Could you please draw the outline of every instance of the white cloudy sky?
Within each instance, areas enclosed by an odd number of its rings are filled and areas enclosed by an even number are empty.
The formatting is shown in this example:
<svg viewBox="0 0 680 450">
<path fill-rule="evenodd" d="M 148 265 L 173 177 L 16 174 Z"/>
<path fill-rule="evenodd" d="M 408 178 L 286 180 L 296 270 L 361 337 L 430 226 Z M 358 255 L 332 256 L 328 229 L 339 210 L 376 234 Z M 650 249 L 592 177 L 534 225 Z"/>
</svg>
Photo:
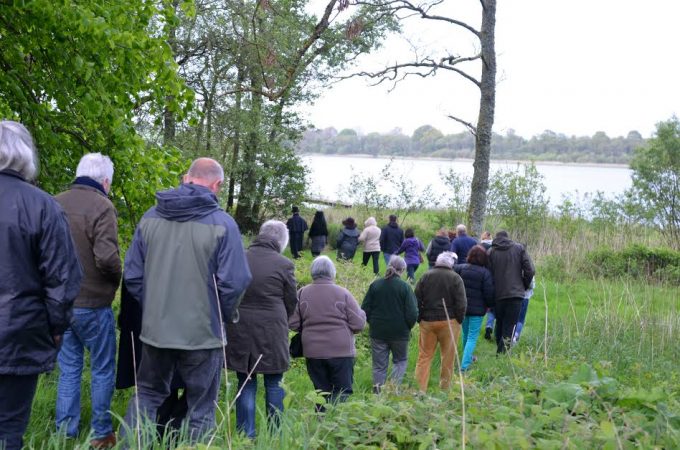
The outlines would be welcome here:
<svg viewBox="0 0 680 450">
<path fill-rule="evenodd" d="M 570 135 L 591 135 L 597 131 L 604 131 L 610 136 L 626 135 L 630 130 L 638 130 L 645 138 L 653 132 L 655 123 L 680 112 L 680 0 L 498 0 L 496 39 L 498 74 L 496 117 L 494 131 L 504 133 L 511 128 L 526 138 L 548 129 Z M 304 108 L 308 120 L 317 127 L 355 128 L 365 132 L 386 132 L 398 127 L 408 134 L 422 124 L 431 124 L 446 133 L 461 132 L 464 128 L 446 117 L 450 113 L 474 123 L 478 104 L 478 89 L 454 74 L 442 73 L 431 79 L 410 78 L 388 93 L 388 86 L 369 87 L 367 81 L 358 79 L 345 81 L 324 92 L 315 104 Z M 403 36 L 390 38 L 383 49 L 361 61 L 361 68 L 376 68 L 387 62 L 406 61 L 413 44 L 421 48 L 449 49 L 458 55 L 474 52 L 474 40 L 469 33 L 461 33 L 451 26 L 437 26 L 431 22 L 415 19 L 410 21 Z M 479 0 L 445 0 L 441 11 L 479 27 L 480 15 Z"/>
</svg>

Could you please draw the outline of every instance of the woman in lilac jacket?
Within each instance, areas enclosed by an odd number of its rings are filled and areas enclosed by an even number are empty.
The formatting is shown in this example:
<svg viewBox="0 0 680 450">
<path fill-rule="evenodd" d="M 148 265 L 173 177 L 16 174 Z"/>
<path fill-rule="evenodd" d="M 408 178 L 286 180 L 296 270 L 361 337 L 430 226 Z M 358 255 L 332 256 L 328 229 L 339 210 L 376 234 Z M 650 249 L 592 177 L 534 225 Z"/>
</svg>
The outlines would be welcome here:
<svg viewBox="0 0 680 450">
<path fill-rule="evenodd" d="M 299 303 L 289 321 L 290 330 L 301 331 L 302 337 L 303 351 L 309 376 L 316 390 L 329 394 L 326 398 L 328 402 L 343 402 L 352 393 L 354 361 L 356 354 L 354 334 L 361 332 L 366 324 L 366 316 L 356 300 L 348 290 L 334 283 L 336 270 L 331 260 L 326 256 L 319 256 L 312 262 L 311 275 L 313 282 L 298 291 Z M 323 405 L 317 405 L 318 411 L 323 411 Z"/>
<path fill-rule="evenodd" d="M 407 278 L 411 283 L 415 283 L 415 273 L 417 270 L 419 265 L 423 260 L 422 255 L 419 253 L 425 251 L 424 245 L 418 238 L 414 236 L 414 232 L 412 228 L 408 228 L 405 232 L 405 238 L 397 252 L 397 254 L 405 253 L 404 259 L 407 265 Z"/>
</svg>

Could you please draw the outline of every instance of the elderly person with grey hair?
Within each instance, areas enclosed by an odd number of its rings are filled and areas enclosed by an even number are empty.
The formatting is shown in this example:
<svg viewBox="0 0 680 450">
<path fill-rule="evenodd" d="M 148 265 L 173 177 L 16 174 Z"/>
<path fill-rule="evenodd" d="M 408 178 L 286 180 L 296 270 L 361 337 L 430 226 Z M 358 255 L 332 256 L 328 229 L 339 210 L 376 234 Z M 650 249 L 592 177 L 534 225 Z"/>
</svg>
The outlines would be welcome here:
<svg viewBox="0 0 680 450">
<path fill-rule="evenodd" d="M 118 243 L 118 232 L 116 211 L 108 197 L 113 177 L 114 168 L 111 159 L 99 153 L 92 153 L 82 156 L 76 170 L 76 178 L 70 189 L 55 197 L 65 211 L 84 273 L 80 291 L 74 303 L 73 320 L 64 335 L 64 340 L 58 358 L 60 372 L 57 390 L 56 413 L 56 429 L 73 438 L 77 437 L 79 430 L 81 379 L 84 363 L 84 350 L 88 350 L 90 354 L 92 396 L 92 412 L 91 427 L 93 432 L 91 444 L 94 448 L 114 446 L 116 442 L 110 411 L 114 387 L 116 338 L 114 316 L 111 306 L 120 282 L 122 271 Z"/>
<path fill-rule="evenodd" d="M 269 220 L 262 225 L 258 234 L 252 242 L 246 254 L 253 279 L 239 306 L 239 321 L 228 325 L 227 367 L 237 373 L 239 388 L 242 392 L 235 402 L 237 428 L 251 438 L 255 438 L 256 432 L 255 420 L 256 412 L 257 374 L 262 374 L 264 379 L 267 416 L 276 423 L 278 415 L 283 409 L 284 391 L 280 384 L 284 373 L 289 367 L 288 330 L 288 319 L 296 308 L 297 302 L 295 267 L 292 261 L 281 255 L 288 243 L 289 237 L 288 229 L 282 221 Z M 252 378 L 247 377 L 252 372 Z"/>
<path fill-rule="evenodd" d="M 346 289 L 335 284 L 336 269 L 332 261 L 327 256 L 319 256 L 313 262 L 311 268 L 312 284 L 305 286 L 298 291 L 299 304 L 290 320 L 290 328 L 296 331 L 301 330 L 302 336 L 303 351 L 309 376 L 316 389 L 329 394 L 327 401 L 344 401 L 352 393 L 354 360 L 356 353 L 354 335 L 362 331 L 366 323 L 366 315 L 350 292 Z M 322 412 L 324 407 L 318 404 L 317 409 Z"/>
<path fill-rule="evenodd" d="M 431 364 L 438 343 L 439 343 L 441 356 L 440 388 L 446 391 L 450 386 L 461 328 L 465 315 L 467 304 L 466 292 L 463 279 L 452 269 L 458 257 L 453 252 L 443 252 L 438 256 L 434 267 L 422 276 L 415 287 L 415 294 L 418 301 L 419 315 L 418 319 L 420 331 L 419 344 L 419 352 L 415 372 L 415 377 L 421 391 L 426 392 L 428 384 Z"/>
<path fill-rule="evenodd" d="M 373 369 L 373 384 L 375 393 L 379 393 L 382 385 L 386 383 L 390 352 L 392 354 L 393 367 L 390 378 L 397 385 L 401 383 L 408 363 L 408 347 L 411 329 L 416 323 L 418 312 L 416 301 L 412 288 L 401 277 L 406 269 L 406 264 L 403 258 L 393 255 L 390 260 L 384 278 L 375 280 L 370 286 L 363 300 L 362 308 L 365 312 L 370 328 L 371 345 Z"/>
<path fill-rule="evenodd" d="M 70 323 L 73 302 L 78 294 L 82 273 L 75 248 L 69 230 L 67 220 L 59 204 L 49 195 L 29 183 L 36 176 L 37 160 L 33 139 L 23 125 L 11 121 L 0 121 L 0 257 L 0 448 L 11 450 L 22 448 L 23 435 L 29 422 L 32 401 L 35 394 L 39 374 L 53 370 L 63 335 Z"/>
</svg>

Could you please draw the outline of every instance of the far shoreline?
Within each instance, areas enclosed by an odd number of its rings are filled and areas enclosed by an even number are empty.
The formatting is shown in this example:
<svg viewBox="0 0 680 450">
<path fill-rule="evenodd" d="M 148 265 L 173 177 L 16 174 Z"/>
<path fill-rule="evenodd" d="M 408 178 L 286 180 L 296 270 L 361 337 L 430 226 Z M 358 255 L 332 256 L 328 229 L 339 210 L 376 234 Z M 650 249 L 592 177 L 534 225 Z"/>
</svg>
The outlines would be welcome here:
<svg viewBox="0 0 680 450">
<path fill-rule="evenodd" d="M 343 154 L 303 153 L 295 153 L 300 156 L 311 156 L 333 158 L 351 157 L 356 158 L 395 160 L 413 160 L 463 162 L 474 162 L 474 159 L 464 158 L 445 158 L 426 156 L 419 157 L 411 156 L 396 156 L 380 155 L 358 154 Z M 533 163 L 551 166 L 566 166 L 589 167 L 619 168 L 626 169 L 630 169 L 629 164 L 614 163 L 578 162 L 565 162 L 550 160 L 522 160 L 500 159 L 490 159 L 491 163 L 506 164 L 514 164 Z"/>
</svg>

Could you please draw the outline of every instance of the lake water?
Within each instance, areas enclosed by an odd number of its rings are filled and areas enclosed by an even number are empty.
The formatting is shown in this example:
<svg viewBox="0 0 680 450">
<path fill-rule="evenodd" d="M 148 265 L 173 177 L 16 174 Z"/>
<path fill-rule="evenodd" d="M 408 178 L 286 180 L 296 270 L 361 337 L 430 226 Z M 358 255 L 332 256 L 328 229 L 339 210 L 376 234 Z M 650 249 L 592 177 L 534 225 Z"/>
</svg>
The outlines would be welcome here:
<svg viewBox="0 0 680 450">
<path fill-rule="evenodd" d="M 579 197 L 587 193 L 603 192 L 608 197 L 612 197 L 625 191 L 632 183 L 631 170 L 625 167 L 617 167 L 602 165 L 576 165 L 549 163 L 536 163 L 537 170 L 544 177 L 543 182 L 547 188 L 546 195 L 553 206 L 561 203 L 564 195 L 578 193 Z M 390 162 L 390 158 L 349 156 L 302 155 L 303 162 L 310 170 L 310 185 L 308 191 L 312 198 L 341 201 L 349 201 L 342 193 L 347 183 L 351 182 L 353 176 L 360 173 L 373 175 L 377 178 L 383 168 Z M 445 185 L 440 175 L 452 169 L 457 173 L 471 177 L 473 172 L 472 160 L 393 159 L 391 170 L 395 176 L 407 176 L 420 190 L 429 184 L 437 195 L 446 196 L 450 188 Z M 517 169 L 517 162 L 491 162 L 491 172 L 501 169 Z"/>
</svg>

